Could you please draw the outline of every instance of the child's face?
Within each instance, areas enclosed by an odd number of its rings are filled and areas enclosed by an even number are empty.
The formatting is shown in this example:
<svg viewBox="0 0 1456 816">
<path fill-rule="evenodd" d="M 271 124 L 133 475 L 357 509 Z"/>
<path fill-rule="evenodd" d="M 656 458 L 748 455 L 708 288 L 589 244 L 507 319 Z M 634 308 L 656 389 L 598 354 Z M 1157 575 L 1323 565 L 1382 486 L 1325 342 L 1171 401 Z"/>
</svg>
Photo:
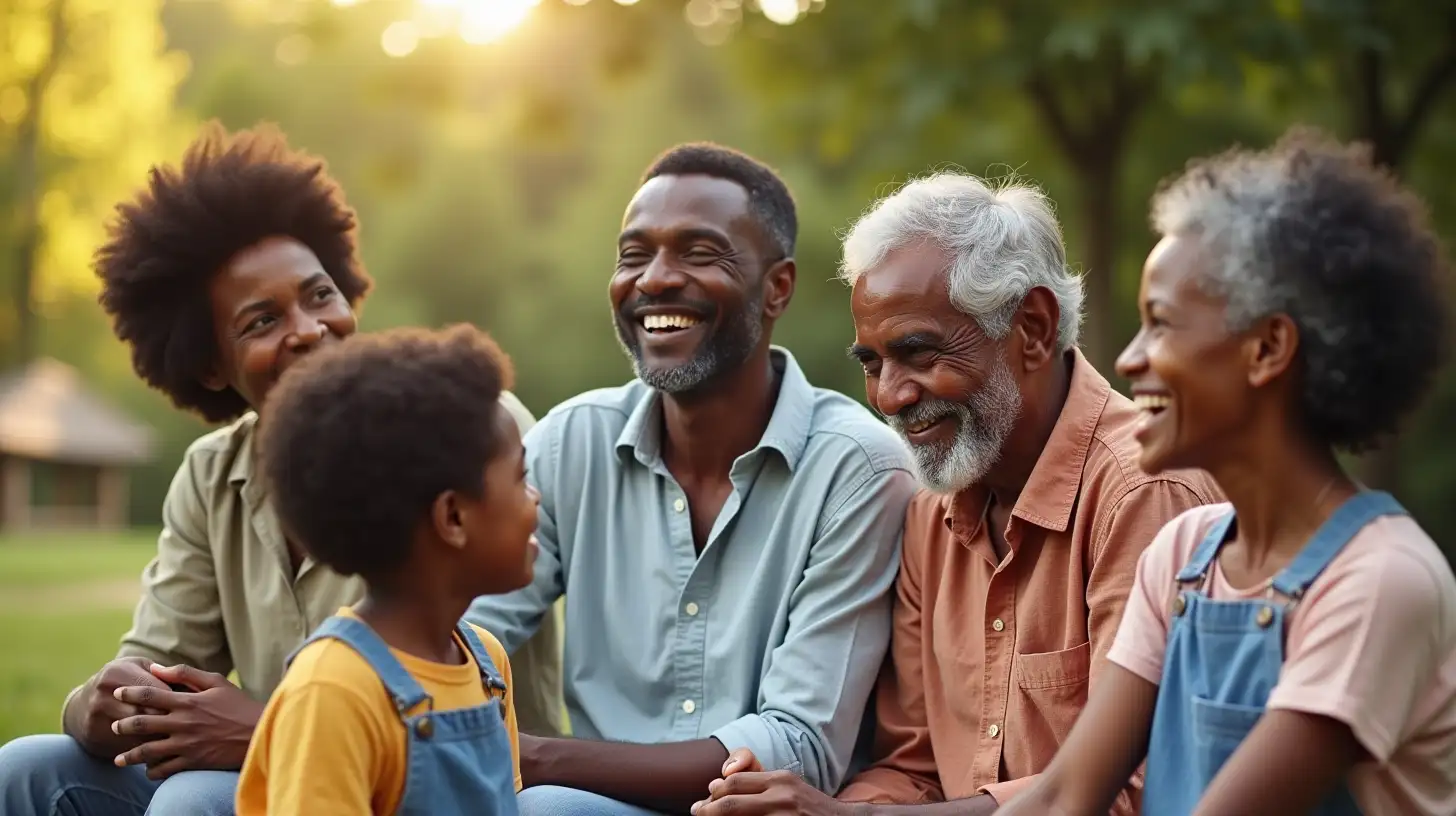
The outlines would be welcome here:
<svg viewBox="0 0 1456 816">
<path fill-rule="evenodd" d="M 467 542 L 464 552 L 470 574 L 480 578 L 479 594 L 507 592 L 528 585 L 533 578 L 535 557 L 538 549 L 534 534 L 537 524 L 539 493 L 526 480 L 524 453 L 518 427 L 507 410 L 498 409 L 495 432 L 499 435 L 497 453 L 487 465 L 484 475 L 484 501 L 470 513 L 467 525 Z"/>
</svg>

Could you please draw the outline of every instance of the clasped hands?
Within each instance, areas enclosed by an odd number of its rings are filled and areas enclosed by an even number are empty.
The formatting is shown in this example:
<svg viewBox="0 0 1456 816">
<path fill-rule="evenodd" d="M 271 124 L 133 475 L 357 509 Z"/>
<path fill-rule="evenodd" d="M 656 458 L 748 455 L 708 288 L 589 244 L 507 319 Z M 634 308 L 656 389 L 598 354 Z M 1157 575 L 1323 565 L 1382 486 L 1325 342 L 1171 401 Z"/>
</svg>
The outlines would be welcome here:
<svg viewBox="0 0 1456 816">
<path fill-rule="evenodd" d="M 691 809 L 692 816 L 738 816 L 742 814 L 805 814 L 809 816 L 845 816 L 852 808 L 823 793 L 796 774 L 786 771 L 765 772 L 761 764 L 750 750 L 741 748 L 731 752 L 723 767 L 723 777 L 709 783 L 709 798 L 695 803 Z"/>
<path fill-rule="evenodd" d="M 122 658 L 107 664 L 97 675 L 84 705 L 83 737 L 91 746 L 118 745 L 114 738 L 107 740 L 107 731 L 136 745 L 114 756 L 116 766 L 146 766 L 146 777 L 159 781 L 181 771 L 202 769 L 235 770 L 240 768 L 263 707 L 221 675 L 185 666 L 164 667 L 140 658 Z M 173 691 L 175 685 L 188 691 Z"/>
</svg>

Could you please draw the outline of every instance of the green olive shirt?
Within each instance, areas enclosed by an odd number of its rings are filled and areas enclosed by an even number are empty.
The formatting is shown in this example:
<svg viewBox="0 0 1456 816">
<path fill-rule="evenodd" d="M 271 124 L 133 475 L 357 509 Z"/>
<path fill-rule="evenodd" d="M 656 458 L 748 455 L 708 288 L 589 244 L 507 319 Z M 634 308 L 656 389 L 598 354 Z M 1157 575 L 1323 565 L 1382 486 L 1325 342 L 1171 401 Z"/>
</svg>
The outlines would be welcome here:
<svg viewBox="0 0 1456 816">
<path fill-rule="evenodd" d="M 225 675 L 235 670 L 241 688 L 256 700 L 265 700 L 283 677 L 285 659 L 311 631 L 340 608 L 358 602 L 364 590 L 361 578 L 341 576 L 310 558 L 304 559 L 295 577 L 277 517 L 266 500 L 263 479 L 254 469 L 252 451 L 256 414 L 249 413 L 229 426 L 209 433 L 191 444 L 166 496 L 157 554 L 142 573 L 142 594 L 135 610 L 132 628 L 123 636 L 117 657 L 143 657 L 165 665 L 184 664 Z M 516 707 L 521 730 L 540 735 L 561 734 L 563 717 L 559 617 L 547 616 L 548 627 L 511 658 Z M 501 399 L 525 433 L 536 421 L 516 397 L 506 392 Z"/>
</svg>

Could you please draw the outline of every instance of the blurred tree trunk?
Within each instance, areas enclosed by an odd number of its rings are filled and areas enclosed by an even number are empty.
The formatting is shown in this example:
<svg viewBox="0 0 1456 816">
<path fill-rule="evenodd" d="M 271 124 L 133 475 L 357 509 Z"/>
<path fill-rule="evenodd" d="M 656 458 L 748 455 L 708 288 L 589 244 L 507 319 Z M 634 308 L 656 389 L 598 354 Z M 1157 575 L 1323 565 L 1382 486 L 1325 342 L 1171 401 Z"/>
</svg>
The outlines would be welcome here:
<svg viewBox="0 0 1456 816">
<path fill-rule="evenodd" d="M 52 0 L 47 18 L 50 47 L 45 59 L 25 85 L 26 109 L 16 127 L 11 208 L 12 214 L 10 234 L 14 256 L 13 307 L 16 315 L 13 362 L 21 365 L 31 360 L 36 352 L 38 328 L 34 308 L 38 255 L 43 236 L 40 209 L 43 186 L 43 135 L 44 99 L 62 61 L 66 45 L 66 0 Z"/>
<path fill-rule="evenodd" d="M 1355 55 L 1355 72 L 1356 92 L 1352 100 L 1354 137 L 1369 142 L 1376 162 L 1399 174 L 1421 129 L 1425 124 L 1436 103 L 1456 79 L 1456 12 L 1452 12 L 1446 20 L 1436 22 L 1436 30 L 1444 29 L 1444 45 L 1415 81 L 1403 107 L 1391 104 L 1388 79 L 1389 69 L 1388 54 L 1372 45 L 1363 46 Z M 1399 440 L 1396 436 L 1361 460 L 1361 477 L 1368 485 L 1395 492 L 1401 488 L 1402 467 Z"/>
<path fill-rule="evenodd" d="M 1120 224 L 1118 216 L 1119 182 L 1132 128 L 1148 97 L 1153 84 L 1149 79 L 1129 74 L 1120 49 L 1110 49 L 1105 93 L 1099 94 L 1080 123 L 1068 113 L 1068 103 L 1044 73 L 1035 75 L 1026 86 L 1037 110 L 1075 174 L 1079 188 L 1078 207 L 1083 232 L 1080 256 L 1085 260 L 1084 318 L 1080 345 L 1092 364 L 1110 378 L 1118 351 L 1111 338 L 1117 254 Z"/>
</svg>

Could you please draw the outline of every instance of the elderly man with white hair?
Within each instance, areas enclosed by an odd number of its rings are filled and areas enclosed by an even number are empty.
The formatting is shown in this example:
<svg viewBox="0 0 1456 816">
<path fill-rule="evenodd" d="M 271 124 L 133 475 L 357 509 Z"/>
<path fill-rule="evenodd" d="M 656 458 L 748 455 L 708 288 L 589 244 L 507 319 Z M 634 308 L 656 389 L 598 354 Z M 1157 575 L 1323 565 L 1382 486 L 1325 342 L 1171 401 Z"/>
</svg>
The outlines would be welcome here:
<svg viewBox="0 0 1456 816">
<path fill-rule="evenodd" d="M 1138 469 L 1140 408 L 1115 390 L 1077 349 L 1083 284 L 1067 267 L 1060 231 L 1048 200 L 1036 188 L 1016 183 L 993 185 L 969 175 L 940 174 L 911 183 L 878 203 L 856 223 L 845 240 L 841 277 L 851 286 L 856 339 L 850 353 L 864 368 L 868 401 L 908 443 L 922 487 L 907 513 L 890 656 L 877 688 L 876 762 L 850 781 L 835 799 L 819 793 L 788 772 L 763 773 L 751 753 L 734 752 L 696 816 L 759 813 L 990 813 L 1026 787 L 1046 768 L 1073 725 L 1104 666 L 1140 556 L 1160 527 L 1186 509 L 1222 499 L 1211 479 L 1197 472 L 1146 474 Z M 1141 774 L 1132 777 L 1113 810 L 1120 815 L 1139 811 Z"/>
</svg>

